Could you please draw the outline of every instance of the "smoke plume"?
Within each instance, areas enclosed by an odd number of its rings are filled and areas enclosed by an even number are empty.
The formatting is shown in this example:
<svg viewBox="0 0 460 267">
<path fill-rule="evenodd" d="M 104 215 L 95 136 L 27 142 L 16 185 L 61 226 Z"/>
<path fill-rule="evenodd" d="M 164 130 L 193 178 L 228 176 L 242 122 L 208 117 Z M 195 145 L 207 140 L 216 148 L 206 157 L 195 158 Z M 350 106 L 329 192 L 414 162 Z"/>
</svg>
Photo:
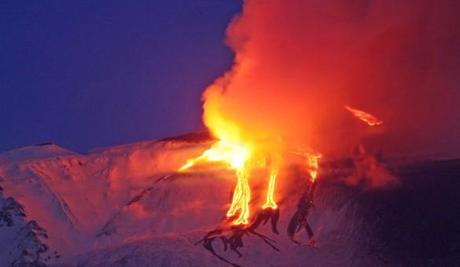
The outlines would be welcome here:
<svg viewBox="0 0 460 267">
<path fill-rule="evenodd" d="M 459 80 L 460 76 L 460 2 L 445 0 L 354 0 L 350 1 L 296 0 L 245 0 L 242 14 L 234 18 L 227 31 L 228 43 L 235 52 L 235 65 L 204 92 L 204 122 L 208 123 L 210 114 L 219 114 L 236 125 L 241 135 L 253 139 L 282 140 L 292 146 L 301 145 L 331 155 L 346 153 L 356 144 L 366 142 L 371 146 L 380 147 L 385 153 L 402 154 L 423 154 L 451 156 L 460 150 L 460 102 Z M 369 112 L 384 122 L 382 126 L 370 127 L 355 118 L 345 109 L 346 105 Z"/>
</svg>

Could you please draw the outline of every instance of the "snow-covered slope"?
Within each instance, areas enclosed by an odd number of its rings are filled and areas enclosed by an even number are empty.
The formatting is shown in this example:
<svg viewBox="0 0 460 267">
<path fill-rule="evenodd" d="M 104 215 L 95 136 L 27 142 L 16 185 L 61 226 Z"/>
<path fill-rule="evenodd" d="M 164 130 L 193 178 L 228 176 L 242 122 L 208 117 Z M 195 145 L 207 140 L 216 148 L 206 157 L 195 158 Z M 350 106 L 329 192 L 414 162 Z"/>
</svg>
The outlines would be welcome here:
<svg viewBox="0 0 460 267">
<path fill-rule="evenodd" d="M 53 229 L 49 234 L 49 245 L 58 249 L 64 260 L 71 255 L 93 248 L 94 238 L 108 221 L 122 211 L 126 203 L 149 186 L 159 177 L 172 171 L 188 156 L 198 152 L 203 148 L 199 145 L 190 146 L 188 142 L 157 142 L 153 141 L 105 149 L 100 149 L 86 155 L 81 155 L 67 151 L 53 144 L 28 147 L 10 151 L 0 155 L 0 184 L 5 190 L 5 195 L 13 198 L 23 205 L 28 218 L 35 220 L 46 229 Z"/>
<path fill-rule="evenodd" d="M 85 155 L 74 153 L 51 144 L 23 148 L 0 154 L 0 185 L 5 189 L 0 198 L 0 212 L 7 210 L 14 220 L 14 226 L 6 226 L 5 218 L 0 229 L 0 240 L 7 240 L 8 245 L 2 246 L 0 267 L 19 259 L 18 244 L 32 246 L 31 252 L 38 263 L 60 266 L 227 266 L 200 245 L 194 245 L 206 232 L 215 228 L 222 219 L 229 204 L 235 180 L 232 173 L 216 167 L 209 170 L 199 170 L 189 173 L 175 173 L 188 157 L 197 155 L 207 147 L 209 139 L 171 138 L 158 141 L 150 141 L 108 148 L 96 149 Z M 389 245 L 383 241 L 380 230 L 374 227 L 387 218 L 388 206 L 379 207 L 381 200 L 385 202 L 397 188 L 374 191 L 363 190 L 358 187 L 348 187 L 338 177 L 348 170 L 336 171 L 326 170 L 321 178 L 310 220 L 316 234 L 316 248 L 296 245 L 286 235 L 287 224 L 295 211 L 298 200 L 307 187 L 304 179 L 294 167 L 284 171 L 277 184 L 281 215 L 279 225 L 280 235 L 273 234 L 268 226 L 262 226 L 259 231 L 275 240 L 280 252 L 274 251 L 258 238 L 251 236 L 244 237 L 243 258 L 222 250 L 222 245 L 216 241 L 217 250 L 227 258 L 243 266 L 386 266 L 389 262 Z M 251 183 L 255 189 L 252 202 L 256 204 L 263 201 L 264 179 L 254 179 Z M 299 238 L 306 240 L 306 234 L 301 234 Z"/>
<path fill-rule="evenodd" d="M 10 197 L 4 197 L 2 188 L 0 188 L 0 235 L 1 239 L 0 252 L 0 266 L 45 266 L 44 262 L 53 258 L 58 258 L 60 254 L 51 252 L 46 244 L 47 234 L 45 230 L 39 226 L 36 221 L 28 221 L 25 217 L 24 208 L 16 201 Z"/>
</svg>

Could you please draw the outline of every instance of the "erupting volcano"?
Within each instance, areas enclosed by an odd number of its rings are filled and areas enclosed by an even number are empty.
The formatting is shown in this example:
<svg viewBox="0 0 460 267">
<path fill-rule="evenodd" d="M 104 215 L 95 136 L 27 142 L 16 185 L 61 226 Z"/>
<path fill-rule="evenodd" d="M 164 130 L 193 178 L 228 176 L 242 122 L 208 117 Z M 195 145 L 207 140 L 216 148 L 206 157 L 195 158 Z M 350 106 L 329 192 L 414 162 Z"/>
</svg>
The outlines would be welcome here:
<svg viewBox="0 0 460 267">
<path fill-rule="evenodd" d="M 214 135 L 217 140 L 212 146 L 197 157 L 188 160 L 183 166 L 179 168 L 180 173 L 186 171 L 195 165 L 200 163 L 213 162 L 220 162 L 226 165 L 230 169 L 234 171 L 237 179 L 233 197 L 231 204 L 226 216 L 230 218 L 235 217 L 231 224 L 237 225 L 249 223 L 250 211 L 249 205 L 251 198 L 250 179 L 250 175 L 253 169 L 260 168 L 266 169 L 268 175 L 265 202 L 261 208 L 264 209 L 278 209 L 275 198 L 276 181 L 279 170 L 282 166 L 282 160 L 284 155 L 280 154 L 282 151 L 271 150 L 267 145 L 267 140 L 263 140 L 265 143 L 258 143 L 256 139 L 250 140 L 241 140 L 240 130 L 234 124 L 228 123 L 223 119 L 215 115 L 209 121 L 210 130 Z M 316 153 L 310 153 L 306 151 L 292 151 L 291 153 L 304 157 L 306 171 L 310 173 L 310 181 L 314 183 L 318 174 L 320 154 Z"/>
<path fill-rule="evenodd" d="M 280 174 L 286 179 L 293 179 L 284 172 L 293 166 L 299 167 L 304 176 L 305 190 L 298 198 L 297 210 L 292 216 L 286 230 L 291 240 L 300 244 L 294 235 L 304 227 L 308 235 L 308 244 L 314 244 L 314 231 L 307 221 L 313 202 L 315 189 L 321 180 L 321 162 L 345 157 L 357 150 L 354 159 L 356 174 L 344 179 L 347 184 L 356 186 L 362 182 L 373 188 L 381 188 L 398 183 L 398 179 L 391 175 L 374 154 L 379 149 L 406 154 L 405 146 L 395 147 L 394 139 L 386 137 L 393 135 L 402 141 L 407 138 L 410 131 L 403 119 L 415 106 L 412 90 L 402 95 L 395 91 L 398 87 L 383 78 L 390 72 L 371 60 L 376 51 L 398 51 L 405 48 L 384 40 L 379 43 L 378 33 L 385 32 L 387 25 L 383 26 L 376 22 L 383 18 L 394 27 L 411 22 L 417 18 L 405 12 L 410 10 L 410 5 L 402 5 L 401 12 L 409 16 L 394 16 L 389 8 L 370 5 L 363 15 L 358 16 L 353 13 L 353 8 L 340 3 L 322 4 L 311 1 L 270 1 L 266 3 L 248 0 L 244 2 L 243 13 L 234 19 L 228 29 L 228 42 L 236 53 L 234 66 L 204 91 L 203 98 L 203 122 L 216 141 L 198 156 L 190 158 L 179 168 L 179 172 L 189 172 L 196 166 L 215 162 L 224 166 L 235 175 L 235 184 L 231 201 L 223 221 L 216 229 L 209 232 L 202 241 L 205 247 L 217 256 L 212 244 L 213 239 L 221 238 L 234 252 L 243 246 L 242 237 L 245 233 L 256 234 L 272 247 L 276 248 L 266 237 L 254 232 L 261 222 L 271 221 L 273 233 L 278 234 L 277 223 L 281 212 L 278 201 L 285 198 L 278 187 Z M 409 81 L 406 75 L 409 67 L 401 66 L 401 72 L 391 71 L 394 80 Z M 384 97 L 393 94 L 399 96 L 398 101 L 387 101 Z M 392 64 L 396 60 L 391 56 L 381 60 L 385 64 Z M 409 45 L 414 39 L 394 40 Z M 357 107 L 371 107 L 372 113 Z M 361 28 L 356 26 L 360 22 L 366 25 Z M 336 22 L 343 18 L 343 23 Z"/>
<path fill-rule="evenodd" d="M 263 236 L 255 231 L 261 222 L 271 220 L 273 233 L 278 234 L 277 223 L 279 216 L 278 206 L 276 202 L 276 181 L 280 169 L 285 169 L 296 162 L 291 159 L 293 155 L 302 158 L 304 172 L 308 173 L 308 179 L 304 182 L 308 184 L 308 190 L 300 198 L 298 209 L 291 220 L 287 232 L 292 241 L 301 244 L 293 236 L 304 226 L 309 236 L 308 244 L 314 244 L 314 233 L 307 221 L 308 214 L 313 202 L 313 198 L 319 172 L 321 154 L 310 149 L 299 149 L 302 144 L 297 144 L 296 149 L 290 148 L 283 143 L 281 137 L 261 140 L 257 134 L 253 135 L 239 126 L 237 122 L 229 121 L 223 117 L 216 103 L 205 102 L 204 122 L 215 139 L 214 143 L 200 155 L 190 159 L 177 170 L 181 172 L 185 172 L 191 169 L 196 165 L 214 162 L 219 162 L 234 172 L 236 179 L 232 200 L 226 215 L 227 219 L 220 228 L 208 232 L 202 240 L 205 248 L 209 250 L 220 259 L 230 264 L 235 265 L 216 253 L 212 245 L 214 239 L 219 238 L 229 243 L 230 248 L 238 253 L 238 248 L 242 247 L 242 233 L 248 231 L 261 237 L 268 244 L 276 250 L 279 250 Z M 251 207 L 251 174 L 256 169 L 263 169 L 267 176 L 265 203 L 260 207 Z M 345 106 L 355 117 L 371 126 L 380 126 L 383 122 L 371 114 Z M 230 237 L 225 236 L 225 229 L 230 229 Z M 214 98 L 210 98 L 205 100 L 213 102 Z M 210 90 L 216 90 L 214 86 Z"/>
<path fill-rule="evenodd" d="M 55 22 L 42 15 L 44 8 L 5 9 L 18 28 L 7 29 L 6 44 L 0 47 L 16 50 L 21 68 L 5 80 L 0 77 L 0 88 L 16 85 L 0 104 L 14 106 L 24 103 L 17 117 L 2 117 L 7 125 L 1 130 L 19 140 L 29 133 L 36 140 L 56 136 L 44 130 L 52 129 L 60 134 L 56 141 L 71 146 L 73 138 L 80 144 L 107 144 L 147 137 L 160 139 L 93 149 L 84 153 L 77 153 L 48 142 L 0 153 L 0 266 L 160 267 L 243 266 L 459 266 L 459 233 L 460 113 L 460 52 L 460 1 L 402 0 L 244 0 L 224 18 L 214 13 L 234 1 L 157 1 L 135 4 L 132 11 L 124 5 L 112 7 L 86 7 L 80 26 L 74 25 L 78 8 L 71 8 Z M 63 43 L 59 45 L 45 31 L 20 41 L 18 29 L 33 34 L 44 25 L 55 28 Z M 59 88 L 59 92 L 17 95 L 24 88 L 35 88 L 48 77 L 49 81 L 41 86 Z M 46 121 L 62 111 L 65 115 L 49 128 Z M 47 64 L 26 64 L 24 59 L 40 60 L 39 50 Z M 32 130 L 22 131 L 14 127 L 28 120 Z M 40 100 L 40 106 L 27 109 L 32 95 Z M 92 38 L 104 39 L 104 45 L 93 48 Z M 62 94 L 62 84 L 75 86 Z M 111 88 L 106 93 L 99 92 L 96 87 Z M 82 65 L 83 54 L 92 60 Z M 89 36 L 88 42 L 79 42 L 81 36 Z M 210 20 L 220 21 L 220 31 Z M 29 49 L 28 45 L 39 45 L 38 50 Z M 59 47 L 70 48 L 59 55 Z M 162 137 L 185 132 L 190 133 L 171 137 Z M 35 116 L 43 108 L 46 115 Z M 20 82 L 30 76 L 29 84 Z M 24 43 L 24 51 L 15 47 Z M 76 116 L 82 121 L 70 123 Z M 117 18 L 126 13 L 125 21 Z M 144 86 L 148 94 L 140 94 Z"/>
</svg>

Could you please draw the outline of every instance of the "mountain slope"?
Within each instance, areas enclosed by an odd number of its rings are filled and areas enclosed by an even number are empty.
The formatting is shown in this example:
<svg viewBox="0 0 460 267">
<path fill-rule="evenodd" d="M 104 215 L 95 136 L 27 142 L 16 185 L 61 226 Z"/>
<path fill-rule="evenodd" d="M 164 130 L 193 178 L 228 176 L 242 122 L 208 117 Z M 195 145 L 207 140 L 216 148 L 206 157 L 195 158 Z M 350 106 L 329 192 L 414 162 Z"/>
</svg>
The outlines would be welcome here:
<svg viewBox="0 0 460 267">
<path fill-rule="evenodd" d="M 0 184 L 4 189 L 0 201 L 1 217 L 0 240 L 9 240 L 1 251 L 1 267 L 24 260 L 38 264 L 74 266 L 228 266 L 196 242 L 221 222 L 230 202 L 235 181 L 233 173 L 216 166 L 187 173 L 174 172 L 188 158 L 199 154 L 210 143 L 208 138 L 172 138 L 94 150 L 83 156 L 51 144 L 25 148 L 0 154 Z M 457 177 L 460 172 L 460 161 L 431 161 L 389 166 L 390 170 L 400 178 L 400 186 L 376 189 L 370 189 L 363 184 L 347 185 L 345 178 L 354 168 L 346 161 L 324 164 L 309 220 L 316 236 L 316 247 L 299 246 L 289 239 L 286 232 L 289 221 L 296 211 L 299 199 L 308 187 L 304 175 L 294 166 L 284 170 L 277 183 L 277 193 L 280 212 L 279 235 L 272 233 L 269 225 L 261 225 L 257 231 L 275 240 L 280 252 L 273 250 L 256 235 L 243 236 L 242 257 L 223 249 L 223 244 L 218 240 L 214 243 L 217 253 L 242 266 L 446 266 L 458 264 L 460 236 L 456 223 L 460 218 L 453 210 L 460 210 L 457 194 L 460 187 Z M 251 206 L 258 207 L 263 202 L 266 180 L 256 174 L 250 179 L 253 190 Z M 306 242 L 307 235 L 299 231 L 297 238 Z M 8 220 L 14 221 L 14 226 L 8 226 Z M 254 216 L 261 211 L 253 208 Z"/>
<path fill-rule="evenodd" d="M 0 266 L 46 266 L 45 262 L 50 262 L 50 260 L 60 257 L 57 253 L 50 253 L 46 244 L 47 235 L 46 230 L 40 227 L 36 221 L 28 221 L 22 205 L 12 198 L 3 196 L 3 189 L 0 187 L 0 234 L 2 242 L 0 246 Z"/>
</svg>

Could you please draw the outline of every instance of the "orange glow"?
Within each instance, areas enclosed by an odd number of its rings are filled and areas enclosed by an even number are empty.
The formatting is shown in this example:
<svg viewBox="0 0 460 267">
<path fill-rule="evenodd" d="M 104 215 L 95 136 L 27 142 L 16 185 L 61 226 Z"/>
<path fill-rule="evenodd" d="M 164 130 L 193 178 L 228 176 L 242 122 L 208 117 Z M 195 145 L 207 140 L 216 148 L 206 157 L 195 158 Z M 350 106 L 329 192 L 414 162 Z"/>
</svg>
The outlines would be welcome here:
<svg viewBox="0 0 460 267">
<path fill-rule="evenodd" d="M 287 143 L 279 135 L 268 130 L 261 130 L 255 125 L 249 126 L 227 113 L 227 108 L 223 103 L 221 84 L 217 83 L 209 87 L 204 94 L 203 121 L 217 141 L 211 147 L 195 158 L 189 159 L 178 171 L 185 171 L 197 164 L 208 162 L 221 162 L 234 172 L 237 179 L 230 206 L 226 214 L 227 218 L 231 218 L 231 223 L 235 225 L 248 224 L 251 217 L 250 204 L 251 198 L 250 175 L 255 168 L 269 169 L 269 176 L 263 209 L 269 208 L 274 209 L 278 208 L 275 198 L 276 186 L 278 171 L 282 164 L 290 164 L 283 161 L 288 146 L 293 145 Z M 306 158 L 305 167 L 308 171 L 313 181 L 317 179 L 320 154 L 301 151 L 301 155 Z"/>
<path fill-rule="evenodd" d="M 382 125 L 383 123 L 383 121 L 368 113 L 364 111 L 352 108 L 346 105 L 345 108 L 349 111 L 357 118 L 362 121 L 366 123 L 370 126 L 375 126 Z"/>
<path fill-rule="evenodd" d="M 189 160 L 178 171 L 184 171 L 192 167 L 196 164 L 203 161 L 214 162 L 223 162 L 227 164 L 229 168 L 235 171 L 237 177 L 237 181 L 231 205 L 227 213 L 227 217 L 232 217 L 239 212 L 238 217 L 234 220 L 233 224 L 247 224 L 250 215 L 249 206 L 249 202 L 251 197 L 247 171 L 247 162 L 250 156 L 250 149 L 241 144 L 234 143 L 225 140 L 221 140 L 217 142 L 210 148 L 197 157 Z"/>
<path fill-rule="evenodd" d="M 237 170 L 243 169 L 246 161 L 249 157 L 250 151 L 248 148 L 242 145 L 235 143 L 228 142 L 223 140 L 219 140 L 221 141 L 216 142 L 213 146 L 205 151 L 199 156 L 195 158 L 189 160 L 181 167 L 180 167 L 179 171 L 184 171 L 192 167 L 200 162 L 223 162 L 227 163 L 230 168 Z"/>
<path fill-rule="evenodd" d="M 219 112 L 218 103 L 208 100 L 205 104 L 205 109 L 204 120 L 207 126 L 217 140 L 212 146 L 197 157 L 188 160 L 184 165 L 179 168 L 180 172 L 186 171 L 197 164 L 209 162 L 223 162 L 230 170 L 234 171 L 237 179 L 231 203 L 226 215 L 228 218 L 232 218 L 231 223 L 235 225 L 248 224 L 250 219 L 250 208 L 249 204 L 251 200 L 250 175 L 253 168 L 257 167 L 261 167 L 265 169 L 270 169 L 265 201 L 261 208 L 265 209 L 269 208 L 274 209 L 278 208 L 275 198 L 276 182 L 280 165 L 283 160 L 284 149 L 279 138 L 264 139 L 255 134 L 251 134 L 249 130 L 244 132 L 244 139 L 242 130 L 235 124 L 223 118 Z M 311 152 L 301 151 L 297 153 L 306 159 L 305 166 L 313 182 L 317 180 L 321 154 Z"/>
<path fill-rule="evenodd" d="M 236 172 L 237 181 L 232 200 L 231 205 L 226 215 L 228 217 L 238 216 L 232 223 L 236 225 L 241 224 L 248 224 L 250 215 L 249 204 L 251 195 L 248 177 L 248 162 L 252 155 L 252 149 L 251 145 L 241 142 L 238 129 L 237 127 L 222 118 L 221 118 L 218 113 L 209 115 L 208 121 L 210 129 L 218 141 L 196 158 L 189 159 L 178 171 L 184 171 L 201 162 L 221 162 L 226 163 L 229 168 Z"/>
<path fill-rule="evenodd" d="M 208 149 L 196 158 L 189 159 L 183 166 L 178 169 L 182 172 L 202 162 L 225 162 L 227 167 L 235 172 L 237 180 L 230 207 L 225 215 L 229 218 L 235 217 L 231 223 L 235 225 L 248 224 L 250 217 L 250 210 L 251 190 L 249 182 L 249 176 L 252 168 L 256 166 L 266 168 L 270 167 L 269 179 L 266 194 L 265 202 L 262 207 L 264 209 L 277 209 L 278 206 L 275 200 L 276 178 L 277 179 L 280 160 L 279 154 L 275 158 L 266 148 L 267 144 L 251 142 L 252 143 L 235 142 L 238 138 L 233 135 L 224 135 L 231 140 L 220 140 L 215 143 Z M 318 176 L 321 154 L 317 153 L 301 151 L 302 152 L 293 152 L 305 158 L 305 167 L 309 174 L 312 182 L 315 182 Z M 219 119 L 220 126 L 225 128 L 224 120 Z M 218 132 L 225 132 L 220 127 Z M 278 153 L 283 153 L 279 150 Z"/>
<path fill-rule="evenodd" d="M 219 140 L 210 148 L 197 157 L 189 160 L 178 170 L 180 171 L 184 171 L 192 167 L 199 162 L 223 162 L 227 164 L 229 168 L 235 171 L 237 178 L 237 182 L 233 196 L 233 199 L 230 207 L 227 213 L 227 217 L 233 217 L 238 211 L 239 213 L 238 217 L 234 220 L 233 224 L 247 224 L 250 215 L 249 208 L 249 202 L 251 197 L 247 171 L 247 162 L 252 151 L 244 145 L 224 140 Z"/>
</svg>

